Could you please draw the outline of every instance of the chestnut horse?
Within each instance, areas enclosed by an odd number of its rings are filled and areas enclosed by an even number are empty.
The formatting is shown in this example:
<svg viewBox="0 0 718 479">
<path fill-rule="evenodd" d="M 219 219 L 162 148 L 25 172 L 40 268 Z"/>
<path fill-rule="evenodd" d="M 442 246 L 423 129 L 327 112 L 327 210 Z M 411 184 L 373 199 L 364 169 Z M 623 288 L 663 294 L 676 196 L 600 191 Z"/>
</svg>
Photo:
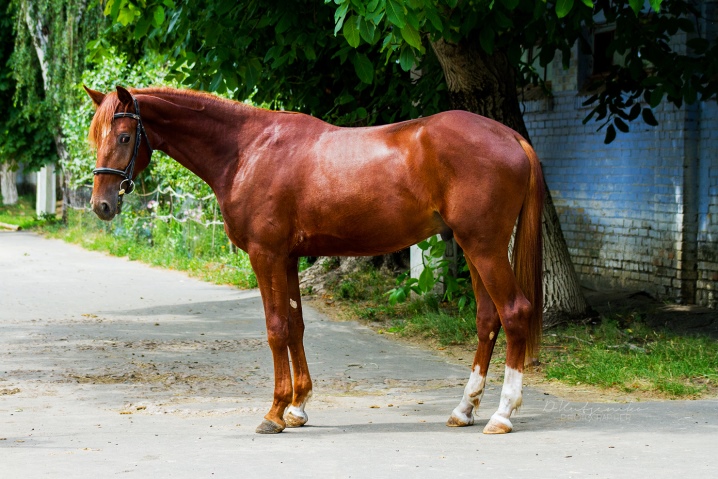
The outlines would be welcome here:
<svg viewBox="0 0 718 479">
<path fill-rule="evenodd" d="M 120 87 L 108 94 L 86 89 L 97 109 L 88 135 L 98 154 L 91 207 L 101 219 L 109 221 L 118 213 L 122 195 L 132 189 L 134 176 L 148 166 L 153 147 L 161 150 L 204 180 L 215 192 L 231 242 L 248 253 L 258 281 L 265 313 L 268 341 L 273 357 L 275 381 L 273 403 L 256 432 L 275 433 L 307 423 L 305 406 L 313 390 L 303 345 L 304 327 L 298 279 L 299 256 L 378 255 L 395 252 L 436 234 L 453 235 L 466 256 L 477 301 L 478 347 L 463 397 L 448 419 L 447 426 L 471 426 L 483 392 L 488 368 L 498 332 L 503 326 L 507 340 L 507 359 L 499 407 L 485 427 L 484 433 L 505 433 L 512 430 L 510 415 L 521 404 L 524 358 L 534 357 L 540 338 L 542 314 L 541 214 L 544 194 L 541 167 L 534 150 L 518 133 L 490 119 L 462 111 L 452 111 L 410 121 L 374 127 L 340 128 L 303 114 L 265 110 L 199 92 L 167 88 L 127 89 Z M 513 268 L 508 258 L 508 245 L 515 225 Z"/>
</svg>

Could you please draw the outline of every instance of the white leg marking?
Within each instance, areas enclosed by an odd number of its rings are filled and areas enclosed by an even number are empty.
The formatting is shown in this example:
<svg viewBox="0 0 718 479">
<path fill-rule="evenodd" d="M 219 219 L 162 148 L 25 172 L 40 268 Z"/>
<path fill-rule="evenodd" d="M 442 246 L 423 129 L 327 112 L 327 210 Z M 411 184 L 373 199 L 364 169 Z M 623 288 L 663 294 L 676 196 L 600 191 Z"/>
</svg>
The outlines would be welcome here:
<svg viewBox="0 0 718 479">
<path fill-rule="evenodd" d="M 454 409 L 451 416 L 457 418 L 461 423 L 469 425 L 474 423 L 473 413 L 478 409 L 480 401 L 483 395 L 485 383 L 485 378 L 479 372 L 479 367 L 477 364 L 472 371 L 469 379 L 466 385 L 462 399 L 458 406 Z"/>
<path fill-rule="evenodd" d="M 287 409 L 286 408 L 286 413 L 290 413 L 296 417 L 302 419 L 306 421 L 308 418 L 308 416 L 304 409 L 306 405 L 312 394 L 311 391 L 304 400 L 299 406 L 289 405 Z"/>
<path fill-rule="evenodd" d="M 510 428 L 513 428 L 509 419 L 512 412 L 521 406 L 522 400 L 522 385 L 523 373 L 507 366 L 505 369 L 505 373 L 500 402 L 498 410 L 491 416 L 491 421 L 496 421 L 504 424 Z"/>
</svg>

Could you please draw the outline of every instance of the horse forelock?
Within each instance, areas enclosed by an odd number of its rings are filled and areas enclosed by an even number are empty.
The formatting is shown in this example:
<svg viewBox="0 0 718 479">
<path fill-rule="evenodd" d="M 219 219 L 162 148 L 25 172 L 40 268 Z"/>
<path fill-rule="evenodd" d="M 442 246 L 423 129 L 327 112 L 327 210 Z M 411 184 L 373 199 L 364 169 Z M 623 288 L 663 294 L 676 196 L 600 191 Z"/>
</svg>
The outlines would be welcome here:
<svg viewBox="0 0 718 479">
<path fill-rule="evenodd" d="M 99 144 L 100 140 L 109 133 L 114 115 L 120 103 L 116 93 L 112 92 L 107 94 L 102 102 L 97 108 L 89 129 L 88 138 L 91 145 L 96 148 Z"/>
</svg>

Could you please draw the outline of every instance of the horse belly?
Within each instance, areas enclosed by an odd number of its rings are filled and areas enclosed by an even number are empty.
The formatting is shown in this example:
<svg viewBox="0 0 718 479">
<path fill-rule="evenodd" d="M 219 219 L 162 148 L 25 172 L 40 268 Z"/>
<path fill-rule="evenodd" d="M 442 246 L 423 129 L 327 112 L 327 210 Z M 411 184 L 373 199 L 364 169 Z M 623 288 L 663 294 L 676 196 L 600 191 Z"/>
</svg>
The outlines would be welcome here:
<svg viewBox="0 0 718 479">
<path fill-rule="evenodd" d="M 386 254 L 400 250 L 418 242 L 432 235 L 445 231 L 447 227 L 437 212 L 410 202 L 402 202 L 395 198 L 365 203 L 361 202 L 336 204 L 321 209 L 325 211 L 307 221 L 302 229 L 302 241 L 297 247 L 297 254 L 312 256 L 332 255 L 337 256 L 357 256 Z"/>
</svg>

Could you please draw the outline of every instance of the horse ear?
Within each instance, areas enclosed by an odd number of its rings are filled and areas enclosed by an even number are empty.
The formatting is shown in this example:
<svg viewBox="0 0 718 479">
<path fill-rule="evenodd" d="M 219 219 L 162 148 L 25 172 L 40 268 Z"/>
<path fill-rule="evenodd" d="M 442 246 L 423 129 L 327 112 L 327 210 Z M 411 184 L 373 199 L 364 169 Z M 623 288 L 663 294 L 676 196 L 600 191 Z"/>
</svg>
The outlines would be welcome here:
<svg viewBox="0 0 718 479">
<path fill-rule="evenodd" d="M 116 87 L 118 98 L 122 104 L 127 105 L 128 105 L 132 104 L 133 100 L 133 98 L 129 91 L 123 87 L 118 85 Z"/>
<path fill-rule="evenodd" d="M 83 86 L 83 87 L 92 100 L 95 107 L 96 109 L 101 104 L 105 97 L 105 94 L 98 91 L 93 90 L 84 85 Z"/>
</svg>

